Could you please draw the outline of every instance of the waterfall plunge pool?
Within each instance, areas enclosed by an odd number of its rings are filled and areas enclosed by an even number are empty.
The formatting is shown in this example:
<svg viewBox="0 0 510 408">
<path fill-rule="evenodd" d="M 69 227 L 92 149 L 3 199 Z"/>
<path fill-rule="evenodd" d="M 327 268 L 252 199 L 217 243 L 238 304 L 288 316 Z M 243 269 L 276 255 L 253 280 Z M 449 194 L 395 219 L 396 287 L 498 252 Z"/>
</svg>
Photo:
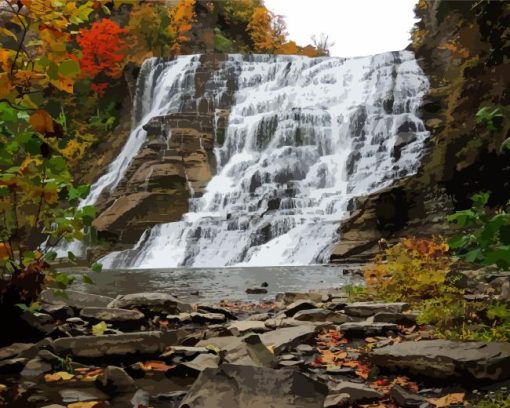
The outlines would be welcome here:
<svg viewBox="0 0 510 408">
<path fill-rule="evenodd" d="M 359 265 L 338 265 L 333 266 L 317 265 L 301 266 L 243 267 L 203 268 L 135 269 L 115 269 L 105 270 L 98 274 L 93 274 L 94 285 L 82 283 L 81 276 L 85 270 L 81 268 L 70 268 L 64 270 L 77 278 L 75 282 L 70 289 L 114 297 L 118 295 L 139 292 L 162 292 L 174 295 L 181 300 L 192 303 L 216 303 L 223 299 L 234 301 L 258 301 L 268 299 L 273 299 L 276 294 L 282 292 L 304 292 L 316 289 L 338 288 L 350 284 L 356 284 L 361 283 L 361 277 L 351 271 L 359 270 Z M 268 282 L 268 293 L 259 295 L 245 294 L 247 288 L 260 287 L 263 282 Z"/>
</svg>

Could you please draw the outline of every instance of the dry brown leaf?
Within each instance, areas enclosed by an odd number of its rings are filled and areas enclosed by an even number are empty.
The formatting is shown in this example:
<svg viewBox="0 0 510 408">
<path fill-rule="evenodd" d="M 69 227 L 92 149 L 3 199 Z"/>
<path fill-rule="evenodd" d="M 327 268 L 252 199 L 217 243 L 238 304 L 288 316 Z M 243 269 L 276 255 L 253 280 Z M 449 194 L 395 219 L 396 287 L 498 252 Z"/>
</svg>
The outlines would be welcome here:
<svg viewBox="0 0 510 408">
<path fill-rule="evenodd" d="M 377 343 L 377 339 L 376 339 L 373 337 L 367 337 L 366 339 L 365 337 L 365 342 L 370 343 Z"/>
<path fill-rule="evenodd" d="M 465 396 L 465 394 L 463 393 L 451 393 L 439 398 L 428 398 L 427 401 L 432 404 L 436 406 L 435 407 L 439 408 L 443 408 L 448 407 L 455 404 L 463 404 Z"/>
<path fill-rule="evenodd" d="M 101 408 L 106 407 L 106 404 L 102 401 L 89 401 L 85 402 L 78 402 L 67 405 L 67 408 Z"/>
</svg>

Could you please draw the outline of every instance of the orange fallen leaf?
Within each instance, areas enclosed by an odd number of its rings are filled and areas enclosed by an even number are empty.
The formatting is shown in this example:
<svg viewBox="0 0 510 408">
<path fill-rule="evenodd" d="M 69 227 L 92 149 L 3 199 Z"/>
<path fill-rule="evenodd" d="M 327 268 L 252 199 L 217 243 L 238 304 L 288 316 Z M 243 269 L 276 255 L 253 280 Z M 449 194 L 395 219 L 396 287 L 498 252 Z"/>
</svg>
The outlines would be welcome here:
<svg viewBox="0 0 510 408">
<path fill-rule="evenodd" d="M 427 398 L 427 401 L 434 405 L 438 408 L 443 408 L 448 407 L 455 404 L 463 404 L 465 396 L 465 394 L 463 393 L 452 393 L 439 398 Z"/>
<path fill-rule="evenodd" d="M 376 343 L 377 341 L 378 340 L 372 337 L 367 337 L 366 339 L 365 337 L 365 342 L 370 343 Z"/>
<path fill-rule="evenodd" d="M 67 408 L 103 408 L 107 406 L 103 401 L 88 401 L 86 402 L 78 402 L 67 405 Z"/>
<path fill-rule="evenodd" d="M 148 371 L 158 371 L 165 372 L 170 369 L 174 368 L 175 366 L 168 365 L 161 361 L 150 361 L 146 362 L 141 365 L 143 370 Z"/>
<path fill-rule="evenodd" d="M 63 381 L 67 381 L 75 377 L 74 376 L 74 375 L 67 372 L 61 371 L 62 372 L 58 372 L 51 374 L 45 374 L 44 378 L 46 382 L 57 382 L 62 380 Z"/>
</svg>

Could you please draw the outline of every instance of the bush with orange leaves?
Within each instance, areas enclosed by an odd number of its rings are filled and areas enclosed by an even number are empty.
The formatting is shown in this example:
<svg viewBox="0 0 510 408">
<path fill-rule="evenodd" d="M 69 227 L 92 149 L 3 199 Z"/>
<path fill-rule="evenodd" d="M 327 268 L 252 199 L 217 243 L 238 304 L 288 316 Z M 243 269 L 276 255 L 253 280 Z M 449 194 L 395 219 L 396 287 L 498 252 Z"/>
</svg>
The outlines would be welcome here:
<svg viewBox="0 0 510 408">
<path fill-rule="evenodd" d="M 448 254 L 449 247 L 442 238 L 425 239 L 411 238 L 404 238 L 394 245 L 386 249 L 375 258 L 374 263 L 365 268 L 364 275 L 367 285 L 368 293 L 387 301 L 404 301 L 416 304 L 426 299 L 430 299 L 437 295 L 445 281 L 446 275 L 453 261 Z"/>
</svg>

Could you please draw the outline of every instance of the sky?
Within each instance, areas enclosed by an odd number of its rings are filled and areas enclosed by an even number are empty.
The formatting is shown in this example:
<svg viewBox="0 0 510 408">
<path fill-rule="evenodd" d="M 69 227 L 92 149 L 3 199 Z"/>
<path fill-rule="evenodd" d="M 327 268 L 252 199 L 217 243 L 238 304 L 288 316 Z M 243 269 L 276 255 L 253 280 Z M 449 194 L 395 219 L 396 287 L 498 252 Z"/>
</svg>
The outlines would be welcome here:
<svg viewBox="0 0 510 408">
<path fill-rule="evenodd" d="M 348 57 L 361 56 L 403 49 L 410 43 L 410 31 L 415 21 L 413 9 L 418 0 L 264 0 L 266 7 L 275 13 L 284 16 L 286 21 L 290 39 L 303 46 L 311 43 L 311 36 L 326 33 L 335 44 L 331 49 L 331 56 Z"/>
</svg>

